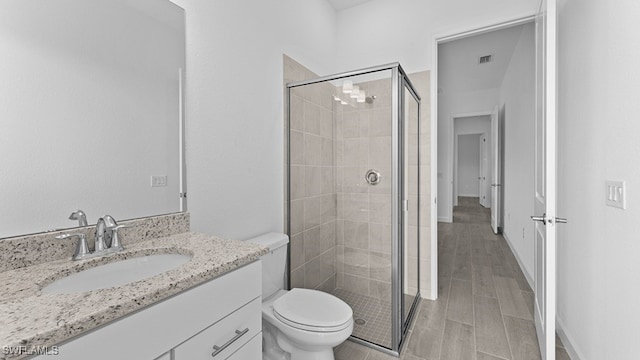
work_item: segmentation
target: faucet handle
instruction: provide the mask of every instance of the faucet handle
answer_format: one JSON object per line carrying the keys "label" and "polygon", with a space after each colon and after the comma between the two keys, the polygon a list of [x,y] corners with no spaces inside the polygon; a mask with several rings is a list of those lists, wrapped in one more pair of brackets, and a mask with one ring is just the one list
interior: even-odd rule
{"label": "faucet handle", "polygon": [[120,242],[119,235],[119,230],[125,228],[132,228],[136,226],[136,225],[131,224],[128,224],[124,225],[118,225],[112,228],[111,227],[112,234],[112,238],[111,249],[113,249],[113,251],[120,251],[124,250],[124,248]]}
{"label": "faucet handle", "polygon": [[106,228],[111,229],[112,229],[118,226],[118,225],[115,219],[110,215],[105,215],[103,218]]}
{"label": "faucet handle", "polygon": [[66,233],[54,237],[57,239],[65,239],[74,237],[78,237],[78,241],[76,245],[76,249],[74,254],[72,258],[74,260],[80,260],[90,255],[86,238],[85,234],[81,233]]}

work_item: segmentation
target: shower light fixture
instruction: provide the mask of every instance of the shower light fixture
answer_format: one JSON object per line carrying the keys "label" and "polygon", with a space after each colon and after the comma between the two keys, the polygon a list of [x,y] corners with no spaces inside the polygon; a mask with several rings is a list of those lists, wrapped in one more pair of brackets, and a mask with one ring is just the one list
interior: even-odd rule
{"label": "shower light fixture", "polygon": [[358,95],[357,98],[357,102],[360,103],[364,103],[366,98],[365,92],[364,90],[360,90]]}
{"label": "shower light fixture", "polygon": [[356,98],[358,97],[359,93],[359,86],[355,85],[354,85],[352,90],[350,94],[350,97],[355,99]]}
{"label": "shower light fixture", "polygon": [[353,90],[353,82],[350,80],[344,80],[343,85],[343,93],[348,94],[352,92]]}

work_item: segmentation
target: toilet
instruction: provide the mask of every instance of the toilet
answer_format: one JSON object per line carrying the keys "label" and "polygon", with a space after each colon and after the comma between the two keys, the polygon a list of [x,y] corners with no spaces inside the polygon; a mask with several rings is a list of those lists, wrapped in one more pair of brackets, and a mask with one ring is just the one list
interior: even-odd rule
{"label": "toilet", "polygon": [[263,360],[334,360],[333,348],[346,340],[353,332],[353,311],[345,302],[330,294],[315,290],[296,288],[289,291],[284,290],[288,239],[287,235],[278,233],[268,233],[246,241],[264,246],[269,248],[269,253],[261,257],[262,263],[262,286]]}

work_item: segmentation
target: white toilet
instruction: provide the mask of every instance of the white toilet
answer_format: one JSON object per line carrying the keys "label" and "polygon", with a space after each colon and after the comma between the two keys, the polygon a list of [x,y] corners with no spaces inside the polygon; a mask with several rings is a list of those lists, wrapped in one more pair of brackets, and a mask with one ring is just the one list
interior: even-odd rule
{"label": "white toilet", "polygon": [[263,275],[262,313],[263,323],[263,359],[272,360],[334,360],[333,348],[346,340],[353,332],[353,311],[346,303],[334,296],[320,291],[297,288],[288,291],[284,290],[288,238],[285,234],[269,233],[246,241],[268,247],[270,252],[262,257]]}

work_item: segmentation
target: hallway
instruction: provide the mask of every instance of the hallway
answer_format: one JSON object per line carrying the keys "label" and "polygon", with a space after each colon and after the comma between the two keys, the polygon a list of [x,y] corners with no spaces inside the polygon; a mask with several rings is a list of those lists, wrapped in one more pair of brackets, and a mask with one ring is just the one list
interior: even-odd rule
{"label": "hallway", "polygon": [[[539,351],[533,316],[534,295],[505,239],[500,235],[494,235],[489,224],[490,210],[480,207],[477,198],[459,197],[459,206],[454,208],[454,223],[438,223],[439,277],[439,297],[437,301],[422,300],[420,309],[402,353],[402,360],[489,360],[493,359],[530,360],[540,359]],[[380,360],[394,358],[347,341],[336,349],[336,360]],[[569,359],[558,338],[557,360]]]}

